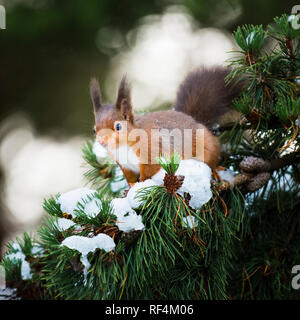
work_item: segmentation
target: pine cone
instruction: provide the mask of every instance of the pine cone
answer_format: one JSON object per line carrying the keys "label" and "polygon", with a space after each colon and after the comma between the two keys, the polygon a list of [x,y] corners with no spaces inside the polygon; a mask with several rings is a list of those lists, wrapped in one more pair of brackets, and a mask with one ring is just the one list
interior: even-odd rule
{"label": "pine cone", "polygon": [[128,245],[132,244],[137,241],[137,240],[141,234],[143,232],[140,230],[133,230],[127,233],[123,233],[122,235],[122,239],[125,241],[126,245]]}
{"label": "pine cone", "polygon": [[261,114],[257,113],[259,112],[253,111],[252,112],[245,115],[246,119],[253,125],[257,125],[261,117]]}
{"label": "pine cone", "polygon": [[248,172],[261,172],[268,171],[271,169],[271,165],[270,162],[257,157],[249,156],[247,157],[245,157],[240,163],[240,167],[243,171]]}
{"label": "pine cone", "polygon": [[184,180],[184,176],[180,175],[177,176],[173,174],[171,175],[166,173],[164,179],[164,186],[166,187],[167,191],[170,195],[175,195],[180,187],[182,186]]}
{"label": "pine cone", "polygon": [[268,172],[262,172],[260,173],[259,173],[249,180],[249,181],[246,185],[247,189],[252,192],[257,190],[259,189],[268,182],[271,176],[272,175]]}
{"label": "pine cone", "polygon": [[72,215],[67,213],[63,213],[62,216],[63,218],[67,219],[72,220]]}

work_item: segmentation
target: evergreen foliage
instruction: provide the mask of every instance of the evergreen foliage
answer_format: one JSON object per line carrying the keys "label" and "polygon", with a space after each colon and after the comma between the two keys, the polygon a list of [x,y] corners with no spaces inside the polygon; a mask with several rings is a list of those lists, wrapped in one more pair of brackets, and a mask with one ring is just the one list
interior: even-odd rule
{"label": "evergreen foliage", "polygon": [[[297,80],[300,70],[300,31],[292,28],[291,17],[284,15],[274,19],[276,25],[265,30],[260,26],[246,25],[235,30],[234,37],[241,50],[239,58],[231,62],[232,70],[227,81],[242,81],[245,85],[244,93],[233,102],[233,107],[241,113],[240,121],[219,129],[222,141],[226,146],[222,160],[222,165],[235,171],[234,187],[225,181],[213,181],[211,185],[213,196],[200,210],[193,210],[187,200],[176,193],[170,193],[165,185],[148,187],[140,190],[138,196],[142,203],[135,211],[141,216],[145,229],[123,232],[116,226],[117,218],[110,201],[121,194],[110,191],[109,183],[113,181],[116,164],[105,162],[99,163],[93,152],[91,143],[87,143],[83,150],[83,157],[90,167],[85,176],[97,190],[95,197],[101,200],[102,205],[95,216],[89,216],[85,213],[84,202],[79,204],[73,216],[62,212],[57,200],[59,195],[44,201],[44,207],[48,215],[39,231],[39,243],[43,250],[42,254],[32,256],[31,250],[36,242],[26,234],[19,242],[33,273],[32,279],[22,280],[20,273],[20,263],[5,257],[3,261],[10,285],[17,288],[22,298],[83,299],[277,299],[300,298],[299,292],[291,288],[291,269],[300,261],[299,240],[300,219],[299,160],[300,142],[299,125],[300,101]],[[86,256],[90,265],[85,280],[80,253],[61,244],[63,240],[71,236],[93,237],[103,232],[115,240],[115,250],[108,252],[98,248]],[[179,157],[174,153],[170,159],[161,157],[158,162],[169,175],[175,176],[179,165]],[[63,231],[58,225],[58,219],[72,220],[73,225]],[[35,288],[34,295],[28,295],[26,288]],[[13,246],[8,244],[8,253],[14,252]],[[265,50],[265,42],[274,47]]]}

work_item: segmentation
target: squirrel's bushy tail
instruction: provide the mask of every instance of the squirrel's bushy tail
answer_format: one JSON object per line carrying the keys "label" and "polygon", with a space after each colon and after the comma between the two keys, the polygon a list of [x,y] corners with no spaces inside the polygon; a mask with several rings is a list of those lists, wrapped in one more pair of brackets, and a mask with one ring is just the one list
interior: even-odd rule
{"label": "squirrel's bushy tail", "polygon": [[174,106],[174,110],[182,112],[192,116],[197,121],[210,127],[211,127],[215,124],[220,124],[225,115],[229,113],[230,109],[234,113],[230,108],[232,101],[241,91],[242,87],[242,83],[225,85],[225,77],[231,72],[230,68],[219,66],[214,67],[205,67],[197,69],[189,73],[179,87],[177,93],[176,101]]}

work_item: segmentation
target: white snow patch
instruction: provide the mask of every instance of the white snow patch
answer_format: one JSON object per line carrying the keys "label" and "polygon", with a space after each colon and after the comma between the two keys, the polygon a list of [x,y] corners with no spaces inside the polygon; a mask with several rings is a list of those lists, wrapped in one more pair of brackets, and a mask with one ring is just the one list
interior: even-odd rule
{"label": "white snow patch", "polygon": [[74,235],[67,238],[62,241],[61,246],[66,246],[70,248],[70,249],[74,249],[80,252],[84,255],[86,255],[90,252],[94,252],[97,248],[105,250],[107,252],[114,250],[115,246],[114,240],[109,236],[103,233],[99,233],[97,236],[90,238],[87,237]]}
{"label": "white snow patch", "polygon": [[110,187],[112,192],[118,192],[123,190],[128,187],[128,184],[126,180],[124,179],[117,181],[113,181],[110,183]]}
{"label": "white snow patch", "polygon": [[140,189],[148,187],[157,185],[152,179],[148,179],[142,182],[138,182],[132,187],[130,189],[127,194],[127,198],[130,206],[131,208],[135,209],[142,205],[144,202],[141,200],[136,198],[137,193]]}
{"label": "white snow patch", "polygon": [[32,247],[31,252],[34,256],[38,256],[44,254],[44,250],[40,245],[36,245]]}
{"label": "white snow patch", "polygon": [[7,258],[12,261],[12,260],[16,259],[14,260],[25,260],[25,256],[23,252],[21,251],[17,251],[19,252],[10,253],[12,254],[7,254],[6,257]]}
{"label": "white snow patch", "polygon": [[183,196],[186,191],[191,197],[189,204],[193,209],[201,209],[202,205],[206,203],[210,200],[212,196],[211,188],[211,169],[208,165],[203,162],[192,159],[182,160],[176,173],[176,175],[182,175],[185,177],[183,183],[181,187],[178,191],[179,194]]}
{"label": "white snow patch", "polygon": [[[206,203],[210,200],[212,196],[211,187],[211,169],[206,163],[193,159],[189,159],[185,160],[181,160],[179,167],[175,175],[183,175],[185,178],[182,186],[178,191],[179,194],[183,196],[185,192],[190,194],[191,198],[189,204],[192,208],[196,209],[200,209],[202,205]],[[165,170],[161,168],[152,178],[140,183],[136,183],[129,191],[127,197],[130,206],[134,209],[138,207],[143,204],[143,202],[135,198],[137,191],[145,187],[158,185],[162,185],[165,174]]]}
{"label": "white snow patch", "polygon": [[118,217],[116,224],[121,231],[125,232],[129,232],[133,230],[137,231],[140,230],[144,230],[144,225],[142,221],[142,216],[140,215],[135,214],[132,213],[125,216]]}
{"label": "white snow patch", "polygon": [[123,231],[124,232],[129,232],[133,230],[142,230],[144,229],[144,225],[142,222],[142,216],[136,214],[136,213],[130,206],[127,198],[116,198],[111,201],[111,205],[113,212],[117,217],[116,225],[118,226],[119,230]]}
{"label": "white snow patch", "polygon": [[192,216],[186,216],[188,217],[184,217],[183,219],[184,223],[183,225],[184,227],[188,227],[192,229],[193,229],[194,226],[196,228],[198,225],[198,221],[194,219],[196,218],[194,216],[190,217]]}
{"label": "white snow patch", "polygon": [[84,203],[84,208],[83,210],[86,215],[91,218],[93,218],[97,216],[101,210],[102,208],[102,204],[101,200],[95,197],[91,200],[87,201],[89,202]]}
{"label": "white snow patch", "polygon": [[94,252],[97,249],[102,249],[107,252],[109,252],[115,249],[115,243],[113,239],[109,236],[103,233],[101,233],[96,236],[92,238],[74,235],[67,238],[62,241],[61,246],[65,246],[71,249],[79,251],[81,254],[81,261],[84,266],[84,281],[86,284],[88,269],[90,268],[90,264],[87,257],[90,252]]}
{"label": "white snow patch", "polygon": [[32,279],[32,275],[30,267],[30,264],[26,261],[26,257],[18,243],[13,243],[12,248],[17,251],[16,252],[9,254],[6,255],[6,258],[12,261],[21,261],[21,276],[23,280],[25,280]]}
{"label": "white snow patch", "polygon": [[229,182],[231,186],[232,189],[234,186],[234,172],[232,170],[228,169],[224,170],[217,170],[217,172],[221,179]]}
{"label": "white snow patch", "polygon": [[72,220],[64,218],[58,218],[56,222],[54,224],[57,228],[60,231],[64,231],[75,225],[75,224]]}
{"label": "white snow patch", "polygon": [[101,164],[103,162],[108,158],[108,154],[106,149],[102,146],[100,144],[98,140],[96,139],[93,144],[92,151],[95,155],[98,162],[99,163]]}
{"label": "white snow patch", "polygon": [[246,44],[248,45],[252,44],[255,34],[255,32],[253,31],[247,36],[246,40]]}
{"label": "white snow patch", "polygon": [[23,280],[25,280],[32,279],[32,276],[30,264],[27,261],[23,260],[22,259],[21,270],[21,275]]}
{"label": "white snow patch", "polygon": [[[94,198],[94,197],[96,190],[94,190],[86,188],[80,188],[61,194],[57,200],[57,203],[60,204],[60,209],[61,207],[62,212],[70,214],[74,217],[75,213],[75,209],[78,209],[78,204],[81,203],[84,207],[86,202],[92,201],[88,198]],[[91,212],[91,208],[89,206],[87,209],[88,214],[92,213]],[[92,204],[91,207],[95,209],[94,205],[96,204]]]}
{"label": "white snow patch", "polygon": [[151,180],[157,185],[163,185],[164,182],[163,181],[164,177],[166,173],[166,172],[162,167],[156,174],[152,176]]}
{"label": "white snow patch", "polygon": [[12,248],[16,251],[22,251],[20,244],[16,242],[15,241],[12,245]]}
{"label": "white snow patch", "polygon": [[135,212],[130,206],[127,198],[116,198],[111,201],[112,212],[118,217],[118,218],[123,216],[127,214],[127,213],[131,214],[135,214]]}

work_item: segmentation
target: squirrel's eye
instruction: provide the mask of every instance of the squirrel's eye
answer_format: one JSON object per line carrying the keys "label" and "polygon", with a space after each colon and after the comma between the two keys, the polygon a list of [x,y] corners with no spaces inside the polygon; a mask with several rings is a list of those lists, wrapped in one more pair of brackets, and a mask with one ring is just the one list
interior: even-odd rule
{"label": "squirrel's eye", "polygon": [[116,131],[120,131],[122,127],[120,123],[117,123],[115,127]]}

